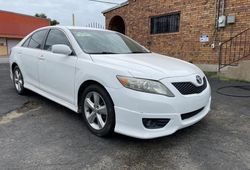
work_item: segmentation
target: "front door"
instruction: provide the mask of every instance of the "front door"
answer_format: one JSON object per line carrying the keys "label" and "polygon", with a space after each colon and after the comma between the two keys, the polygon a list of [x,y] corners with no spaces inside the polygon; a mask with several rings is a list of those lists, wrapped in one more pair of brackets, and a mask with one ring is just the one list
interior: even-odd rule
{"label": "front door", "polygon": [[55,29],[51,29],[45,42],[44,47],[44,51],[41,58],[39,62],[39,74],[40,88],[44,91],[71,104],[74,104],[74,96],[75,74],[75,67],[77,59],[77,56],[73,54],[68,56],[62,54],[58,54],[52,53],[51,49],[52,45],[59,44],[63,44],[68,45],[70,48],[71,46],[65,34],[61,30]]}

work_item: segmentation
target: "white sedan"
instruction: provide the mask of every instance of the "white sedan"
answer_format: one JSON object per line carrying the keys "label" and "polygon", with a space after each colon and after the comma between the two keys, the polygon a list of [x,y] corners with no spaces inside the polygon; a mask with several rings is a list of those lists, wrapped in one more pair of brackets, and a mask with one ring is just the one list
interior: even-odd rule
{"label": "white sedan", "polygon": [[172,134],[180,129],[194,124],[206,116],[210,109],[211,97],[211,92],[210,87],[205,75],[200,69],[193,65],[184,61],[151,52],[131,39],[119,33],[111,31],[77,27],[66,27],[57,26],[53,27],[44,27],[33,32],[21,41],[17,46],[13,48],[10,57],[10,67],[11,77],[18,94],[24,94],[26,89],[31,90],[64,106],[78,113],[82,114],[88,128],[95,134],[99,136],[107,136],[114,132],[138,138],[145,139],[160,137]]}

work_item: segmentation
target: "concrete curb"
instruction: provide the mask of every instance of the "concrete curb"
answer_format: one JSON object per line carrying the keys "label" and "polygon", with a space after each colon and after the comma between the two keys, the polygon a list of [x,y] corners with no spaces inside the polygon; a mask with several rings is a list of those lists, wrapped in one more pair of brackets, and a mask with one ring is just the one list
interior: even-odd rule
{"label": "concrete curb", "polygon": [[0,64],[3,63],[9,63],[9,58],[5,57],[0,57]]}

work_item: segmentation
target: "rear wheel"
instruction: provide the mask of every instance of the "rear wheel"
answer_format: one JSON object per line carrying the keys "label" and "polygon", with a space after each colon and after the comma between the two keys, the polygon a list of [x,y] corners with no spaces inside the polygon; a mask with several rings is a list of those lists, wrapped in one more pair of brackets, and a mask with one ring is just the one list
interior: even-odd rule
{"label": "rear wheel", "polygon": [[106,91],[105,89],[98,85],[91,85],[85,89],[82,95],[81,101],[82,113],[84,119],[88,127],[95,135],[100,136],[107,136],[113,133],[115,124],[115,115],[113,103],[109,95]]}
{"label": "rear wheel", "polygon": [[17,92],[17,93],[21,95],[25,93],[24,82],[23,77],[21,71],[18,66],[15,66],[13,70],[13,80],[14,86]]}

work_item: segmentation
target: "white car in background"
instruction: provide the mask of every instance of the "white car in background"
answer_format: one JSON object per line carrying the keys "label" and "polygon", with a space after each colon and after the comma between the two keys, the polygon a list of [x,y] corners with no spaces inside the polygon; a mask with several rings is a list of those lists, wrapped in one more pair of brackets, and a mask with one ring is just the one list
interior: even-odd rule
{"label": "white car in background", "polygon": [[209,84],[203,72],[198,68],[192,64],[173,58],[153,53],[129,38],[119,33],[111,31],[77,27],[66,27],[56,26],[54,27],[44,27],[33,32],[21,41],[17,46],[13,48],[10,57],[10,71],[17,93],[24,94],[26,88],[31,90],[64,106],[74,111],[82,114],[88,128],[95,134],[99,136],[106,136],[114,132],[138,138],[147,139],[170,135],[180,129],[194,124],[206,116],[210,109],[211,97],[211,92]]}

